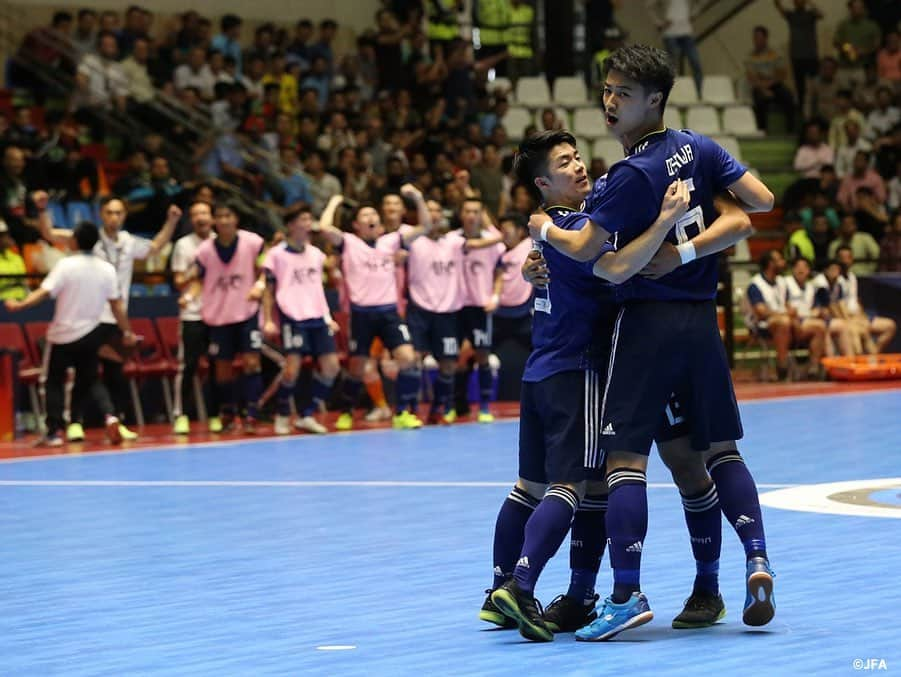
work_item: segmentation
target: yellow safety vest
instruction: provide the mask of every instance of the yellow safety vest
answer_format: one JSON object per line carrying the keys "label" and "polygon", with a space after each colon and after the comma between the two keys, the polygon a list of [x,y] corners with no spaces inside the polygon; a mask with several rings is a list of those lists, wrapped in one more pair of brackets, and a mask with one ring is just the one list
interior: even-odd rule
{"label": "yellow safety vest", "polygon": [[477,17],[481,44],[485,46],[496,46],[506,44],[506,34],[511,23],[511,13],[512,9],[508,0],[477,0]]}
{"label": "yellow safety vest", "polygon": [[457,0],[427,0],[428,17],[427,36],[429,40],[440,41],[449,41],[459,37],[459,25],[456,15]]}
{"label": "yellow safety vest", "polygon": [[518,6],[510,8],[510,27],[507,32],[508,51],[510,58],[525,59],[531,59],[534,55],[532,44],[532,32],[534,21],[534,10],[532,6],[527,4],[522,4]]}

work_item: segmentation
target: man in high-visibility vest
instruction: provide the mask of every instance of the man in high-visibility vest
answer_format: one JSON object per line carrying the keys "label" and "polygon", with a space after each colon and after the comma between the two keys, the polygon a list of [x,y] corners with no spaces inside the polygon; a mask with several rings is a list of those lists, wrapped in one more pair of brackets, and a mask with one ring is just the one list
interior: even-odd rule
{"label": "man in high-visibility vest", "polygon": [[462,10],[462,0],[427,0],[427,14],[428,20],[427,33],[433,58],[439,49],[443,55],[446,51],[446,46],[461,35],[457,13]]}
{"label": "man in high-visibility vest", "polygon": [[515,87],[517,78],[534,74],[536,69],[533,41],[535,19],[534,8],[524,0],[510,0],[510,26],[505,33],[508,45],[509,63],[508,74]]}
{"label": "man in high-visibility vest", "polygon": [[[512,8],[510,0],[476,0],[474,4],[474,20],[479,29],[480,48],[477,53],[477,58],[482,59],[494,56],[507,50],[508,32],[511,22],[511,12]],[[495,66],[497,75],[503,77],[507,75],[506,61],[501,61]]]}

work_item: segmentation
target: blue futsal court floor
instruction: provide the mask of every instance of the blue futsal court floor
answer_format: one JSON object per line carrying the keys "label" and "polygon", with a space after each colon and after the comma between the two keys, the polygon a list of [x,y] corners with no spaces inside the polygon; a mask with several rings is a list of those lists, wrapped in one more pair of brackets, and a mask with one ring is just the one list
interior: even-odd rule
{"label": "blue futsal court floor", "polygon": [[[16,460],[0,463],[0,675],[410,675],[583,675],[622,674],[815,675],[901,668],[901,390],[873,393],[743,403],[747,437],[740,447],[762,490],[764,507],[769,549],[776,576],[777,616],[769,626],[755,631],[742,625],[743,559],[735,534],[725,523],[721,582],[729,613],[721,624],[703,631],[671,630],[670,622],[690,590],[694,569],[678,496],[658,458],[649,469],[650,528],[644,550],[642,582],[657,618],[607,644],[576,643],[568,634],[549,644],[525,644],[516,632],[489,630],[476,616],[491,578],[491,541],[495,515],[515,476],[517,423],[257,440],[133,452]],[[542,577],[537,596],[546,602],[567,588],[567,542]],[[609,590],[610,575],[606,556],[598,584],[603,595]]]}

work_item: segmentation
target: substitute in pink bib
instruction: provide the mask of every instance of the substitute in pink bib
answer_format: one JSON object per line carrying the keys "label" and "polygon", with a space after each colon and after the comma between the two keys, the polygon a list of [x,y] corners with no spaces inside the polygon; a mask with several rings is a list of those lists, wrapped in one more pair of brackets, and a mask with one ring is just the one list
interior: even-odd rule
{"label": "substitute in pink bib", "polygon": [[263,247],[263,240],[259,235],[245,230],[239,230],[234,245],[224,249],[214,240],[207,240],[197,248],[196,263],[202,268],[203,282],[203,290],[202,319],[208,326],[222,326],[244,321],[252,317],[259,310],[259,302],[247,300],[255,281],[255,263]]}
{"label": "substitute in pink bib", "polygon": [[281,243],[267,252],[263,265],[268,275],[277,282],[275,297],[276,304],[281,315],[297,321],[322,318],[330,314],[324,291],[322,271],[326,256],[321,250],[310,244],[306,244],[301,251],[285,243]]}

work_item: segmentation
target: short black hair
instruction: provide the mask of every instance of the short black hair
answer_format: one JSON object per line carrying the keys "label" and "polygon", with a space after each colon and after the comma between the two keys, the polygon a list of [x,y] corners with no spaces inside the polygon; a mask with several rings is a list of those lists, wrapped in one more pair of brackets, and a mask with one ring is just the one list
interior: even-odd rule
{"label": "short black hair", "polygon": [[610,71],[617,70],[638,83],[647,91],[662,91],[661,112],[662,113],[675,80],[675,71],[669,56],[665,51],[651,46],[637,44],[621,47],[613,51],[603,64],[603,74],[606,79]]}
{"label": "short black hair", "polygon": [[[99,204],[100,209],[104,208],[108,204],[113,201],[121,201],[125,206],[126,202],[125,199],[118,195],[114,194],[110,194],[101,198]],[[137,149],[133,152],[145,152],[141,149]]]}
{"label": "short black hair", "polygon": [[809,268],[813,268],[811,262],[806,258],[802,256],[797,256],[791,261],[791,266],[793,267],[801,262],[805,263]]}
{"label": "short black hair", "polygon": [[64,23],[71,22],[73,19],[72,14],[66,11],[58,11],[53,14],[51,24],[54,28]]}
{"label": "short black hair", "polygon": [[309,204],[301,203],[286,212],[283,217],[283,223],[286,225],[303,214],[307,213],[312,214],[312,210]]}
{"label": "short black hair", "polygon": [[324,19],[320,24],[320,29],[337,29],[338,24],[335,20],[331,19]]}
{"label": "short black hair", "polygon": [[776,255],[781,254],[780,250],[772,249],[765,252],[761,257],[758,262],[759,268],[761,272],[765,271]]}
{"label": "short black hair", "polygon": [[225,14],[220,21],[220,27],[222,32],[225,33],[234,28],[242,25],[243,22],[241,18],[233,14]]}
{"label": "short black hair", "polygon": [[525,186],[529,193],[540,203],[542,199],[541,192],[534,183],[535,177],[548,173],[548,157],[551,150],[558,145],[566,143],[577,149],[577,142],[573,135],[563,130],[548,130],[536,134],[525,139],[520,144],[514,162],[514,172],[519,183]]}
{"label": "short black hair", "polygon": [[97,15],[96,11],[88,8],[84,8],[79,10],[76,17],[80,20],[88,16],[96,17]]}
{"label": "short black hair", "polygon": [[762,25],[758,25],[753,28],[752,33],[761,33],[765,37],[769,37],[769,31],[767,27]]}
{"label": "short black hair", "polygon": [[234,213],[240,220],[241,211],[237,202],[231,199],[224,199],[226,200],[217,201],[214,206],[213,212],[215,213],[223,209],[227,209]]}
{"label": "short black hair", "polygon": [[312,21],[308,19],[300,19],[295,25],[296,28],[307,28],[312,29],[313,25]]}
{"label": "short black hair", "polygon": [[99,229],[93,222],[87,221],[80,221],[73,230],[73,235],[77,244],[78,250],[86,252],[91,251],[99,240]]}
{"label": "short black hair", "polygon": [[525,215],[512,211],[504,214],[498,219],[498,223],[502,224],[505,222],[512,222],[516,228],[520,230],[527,231],[528,229],[528,222]]}
{"label": "short black hair", "polygon": [[846,251],[851,252],[853,258],[853,250],[850,246],[846,245],[840,245],[835,252],[835,259],[838,263],[838,256],[842,251]]}

